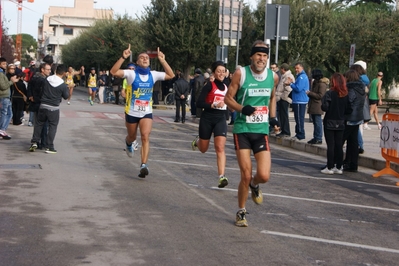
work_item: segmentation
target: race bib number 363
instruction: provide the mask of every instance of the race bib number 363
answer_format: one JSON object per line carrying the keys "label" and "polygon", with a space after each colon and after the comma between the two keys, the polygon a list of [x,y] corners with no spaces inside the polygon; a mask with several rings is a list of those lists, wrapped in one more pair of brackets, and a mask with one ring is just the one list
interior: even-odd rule
{"label": "race bib number 363", "polygon": [[135,111],[148,112],[149,110],[149,101],[141,100],[135,100],[134,103],[134,109]]}
{"label": "race bib number 363", "polygon": [[269,110],[267,106],[257,106],[253,108],[255,108],[255,112],[251,115],[246,117],[246,122],[249,123],[264,123],[268,122]]}

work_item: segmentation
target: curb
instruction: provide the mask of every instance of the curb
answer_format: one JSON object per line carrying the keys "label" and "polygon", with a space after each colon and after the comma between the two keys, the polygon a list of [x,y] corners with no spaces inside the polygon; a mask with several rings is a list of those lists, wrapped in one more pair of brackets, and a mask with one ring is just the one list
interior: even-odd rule
{"label": "curb", "polygon": [[[327,148],[323,146],[314,145],[308,144],[305,142],[300,142],[292,140],[289,138],[280,138],[273,136],[269,136],[269,140],[271,143],[301,151],[322,156],[326,158],[327,156]],[[358,161],[358,165],[364,167],[378,171],[384,169],[386,165],[385,161],[378,159],[367,157],[360,155]],[[391,164],[390,167],[394,170],[399,172],[399,165],[395,164]],[[345,152],[344,155],[345,157]]]}

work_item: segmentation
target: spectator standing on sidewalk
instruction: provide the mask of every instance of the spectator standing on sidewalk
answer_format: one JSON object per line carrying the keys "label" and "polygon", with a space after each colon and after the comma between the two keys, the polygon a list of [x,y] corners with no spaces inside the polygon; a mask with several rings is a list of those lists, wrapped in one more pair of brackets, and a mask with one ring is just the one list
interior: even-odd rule
{"label": "spectator standing on sidewalk", "polygon": [[344,162],[343,170],[351,172],[357,172],[358,164],[359,151],[358,140],[358,133],[359,127],[363,122],[364,119],[363,110],[365,98],[365,86],[360,80],[359,74],[354,70],[348,70],[345,74],[347,85],[349,100],[352,110],[351,114],[347,114],[345,117],[346,122],[345,127],[343,139],[347,142],[346,149],[346,156]]}
{"label": "spectator standing on sidewalk", "polygon": [[370,114],[369,101],[368,97],[370,81],[366,73],[367,64],[363,61],[358,61],[350,67],[351,70],[355,70],[359,75],[361,80],[365,87],[366,96],[365,97],[365,101],[363,109],[363,113],[364,117],[363,124],[359,126],[358,140],[359,144],[359,153],[362,154],[364,153],[363,133],[363,129],[370,130],[370,126],[369,128],[368,123],[370,120]]}
{"label": "spectator standing on sidewalk", "polygon": [[327,90],[327,87],[329,83],[328,79],[323,77],[322,71],[319,69],[313,69],[312,72],[312,76],[313,82],[310,90],[305,92],[309,96],[308,108],[308,112],[311,117],[313,124],[314,128],[313,133],[313,138],[306,143],[310,144],[322,144],[323,134],[323,128],[322,117],[323,111],[321,108],[321,100]]}
{"label": "spectator standing on sidewalk", "polygon": [[106,91],[106,87],[108,84],[108,76],[106,72],[107,71],[99,71],[98,85],[99,91],[98,93],[100,104],[102,104],[104,103],[104,99]]}
{"label": "spectator standing on sidewalk", "polygon": [[16,75],[18,79],[18,81],[13,83],[12,104],[12,111],[13,115],[12,122],[13,120],[13,125],[23,125],[22,117],[21,116],[21,112],[23,115],[25,108],[25,104],[27,97],[27,89],[25,84],[23,80],[26,74],[23,72],[19,73],[21,74]]}
{"label": "spectator standing on sidewalk", "polygon": [[7,134],[6,130],[8,129],[9,124],[11,120],[12,115],[11,98],[10,100],[11,92],[10,87],[13,83],[17,81],[17,77],[15,76],[10,77],[10,81],[7,77],[5,73],[7,66],[7,62],[4,57],[0,57],[0,66],[1,70],[0,77],[0,137],[6,140],[10,140],[11,136]]}
{"label": "spectator standing on sidewalk", "polygon": [[291,134],[290,130],[289,117],[289,106],[292,102],[292,100],[289,96],[292,90],[291,85],[286,85],[289,76],[292,80],[296,80],[295,79],[290,70],[288,64],[284,63],[280,67],[281,77],[279,81],[278,85],[276,89],[276,110],[277,116],[281,126],[280,127],[281,132],[275,136],[280,137],[289,137]]}
{"label": "spectator standing on sidewalk", "polygon": [[303,63],[295,63],[295,70],[297,75],[295,82],[292,78],[288,77],[286,85],[290,85],[292,89],[292,108],[294,113],[295,123],[295,136],[291,139],[298,141],[305,139],[305,133],[304,122],[305,118],[306,106],[309,100],[306,91],[310,90],[309,89],[309,80],[307,75],[304,70]]}
{"label": "spectator standing on sidewalk", "polygon": [[[47,63],[42,63],[40,66],[40,71],[35,73],[28,84],[28,97],[31,102],[29,109],[30,113],[33,113],[33,127],[37,126],[38,117],[37,117],[39,109],[41,102],[41,100],[44,84],[45,79],[50,75],[51,71],[51,65]],[[37,148],[42,149],[46,149],[47,147],[48,123],[49,122],[45,122],[42,127],[41,138],[40,142],[37,142]]]}
{"label": "spectator standing on sidewalk", "polygon": [[377,124],[379,130],[382,127],[379,121],[378,112],[378,105],[382,105],[382,95],[381,91],[382,85],[383,72],[377,72],[377,77],[372,80],[370,84],[369,95],[370,115],[370,116],[374,116],[374,118]]}
{"label": "spectator standing on sidewalk", "polygon": [[121,89],[122,82],[122,78],[117,77],[113,76],[112,76],[111,80],[112,84],[112,89],[115,96],[115,104],[118,105],[119,105],[119,97]]}
{"label": "spectator standing on sidewalk", "polygon": [[56,70],[56,74],[49,77],[45,79],[44,84],[40,107],[37,115],[37,119],[36,126],[34,128],[33,139],[32,137],[30,151],[34,152],[37,147],[37,143],[40,141],[42,129],[45,122],[48,121],[48,137],[47,139],[48,149],[44,152],[48,153],[53,154],[57,153],[54,147],[54,141],[56,134],[59,121],[60,111],[59,106],[62,101],[62,99],[67,100],[69,96],[69,90],[63,79],[66,72],[66,68],[62,65],[57,65]]}
{"label": "spectator standing on sidewalk", "polygon": [[173,87],[175,91],[176,110],[176,114],[174,122],[180,122],[180,108],[182,113],[181,118],[181,122],[185,124],[186,114],[186,103],[190,88],[189,83],[183,78],[181,73],[179,73],[177,77],[177,80],[174,82]]}
{"label": "spectator standing on sidewalk", "polygon": [[199,118],[201,117],[202,109],[197,107],[196,103],[200,95],[205,82],[205,79],[202,73],[201,69],[197,68],[195,72],[191,94],[191,115],[195,118]]}
{"label": "spectator standing on sidewalk", "polygon": [[[227,93],[225,98],[225,102],[229,108],[233,109],[239,112],[235,121],[233,130],[235,147],[238,164],[240,168],[241,179],[238,188],[238,209],[235,225],[241,227],[247,227],[248,223],[246,219],[246,203],[250,188],[252,200],[257,204],[263,203],[263,196],[259,184],[267,182],[270,178],[271,166],[271,155],[269,143],[269,124],[273,126],[275,130],[279,130],[279,124],[276,118],[276,112],[275,89],[278,83],[278,75],[271,70],[267,68],[269,52],[269,47],[263,41],[257,40],[252,46],[250,55],[251,65],[240,68],[235,71]],[[252,169],[251,151],[253,152],[256,162],[256,170],[253,176]]]}
{"label": "spectator standing on sidewalk", "polygon": [[326,168],[322,169],[320,173],[327,174],[343,174],[342,165],[343,167],[343,151],[342,147],[343,143],[343,138],[345,126],[345,114],[351,113],[351,107],[349,101],[345,77],[339,73],[334,73],[331,78],[331,87],[322,98],[322,102],[321,109],[326,112],[323,120],[325,141],[327,145],[327,164]]}

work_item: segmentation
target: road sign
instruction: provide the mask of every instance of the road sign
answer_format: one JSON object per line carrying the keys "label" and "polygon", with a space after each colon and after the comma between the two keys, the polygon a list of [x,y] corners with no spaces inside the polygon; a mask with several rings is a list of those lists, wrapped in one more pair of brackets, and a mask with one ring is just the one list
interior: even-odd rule
{"label": "road sign", "polygon": [[353,65],[354,64],[355,50],[356,44],[351,44],[350,51],[349,66],[349,67]]}

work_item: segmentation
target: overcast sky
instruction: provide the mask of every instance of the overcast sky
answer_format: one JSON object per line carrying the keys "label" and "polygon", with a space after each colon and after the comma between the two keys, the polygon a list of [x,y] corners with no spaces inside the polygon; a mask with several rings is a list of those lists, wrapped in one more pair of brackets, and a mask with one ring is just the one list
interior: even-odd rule
{"label": "overcast sky", "polygon": [[[58,6],[73,7],[76,0],[34,0],[34,3],[30,3],[26,0],[23,1],[22,18],[22,33],[26,33],[32,35],[36,40],[37,36],[38,21],[43,17],[43,14],[48,13],[49,6]],[[95,8],[102,9],[113,9],[115,14],[119,14],[122,15],[126,13],[134,18],[137,13],[139,17],[144,10],[144,6],[148,6],[152,0],[96,0]],[[15,4],[16,0],[1,0],[1,5],[3,13],[3,21],[5,21],[5,27],[8,28],[8,35],[17,34],[17,4]],[[259,0],[244,0],[244,2],[249,3],[253,8]]]}

